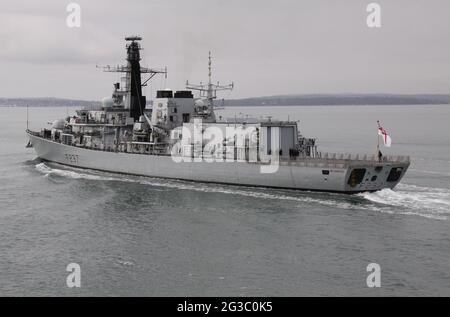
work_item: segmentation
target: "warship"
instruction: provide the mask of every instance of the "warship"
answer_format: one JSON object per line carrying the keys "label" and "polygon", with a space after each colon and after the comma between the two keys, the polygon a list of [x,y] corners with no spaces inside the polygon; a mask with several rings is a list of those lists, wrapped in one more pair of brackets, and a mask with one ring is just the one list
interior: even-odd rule
{"label": "warship", "polygon": [[26,130],[30,147],[33,147],[40,159],[73,167],[142,176],[190,181],[344,193],[357,193],[395,187],[405,174],[410,164],[408,156],[386,156],[365,154],[325,153],[318,150],[316,139],[302,136],[297,121],[283,121],[272,119],[233,118],[229,119],[216,118],[217,91],[233,90],[234,84],[224,85],[212,82],[211,65],[211,52],[209,56],[208,82],[194,85],[187,82],[184,90],[158,90],[150,108],[141,90],[157,74],[167,76],[167,70],[141,67],[141,36],[126,37],[127,65],[102,68],[107,72],[117,72],[125,74],[120,83],[115,83],[111,97],[103,98],[100,106],[77,110],[75,115],[53,122],[50,129],[44,128],[40,131]]}

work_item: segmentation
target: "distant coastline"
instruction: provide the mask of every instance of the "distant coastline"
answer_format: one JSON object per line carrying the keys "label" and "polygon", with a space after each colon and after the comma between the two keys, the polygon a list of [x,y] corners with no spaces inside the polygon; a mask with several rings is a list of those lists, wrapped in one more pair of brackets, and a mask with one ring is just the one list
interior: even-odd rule
{"label": "distant coastline", "polygon": [[[450,104],[450,95],[442,94],[418,94],[412,95],[390,94],[312,94],[308,95],[286,95],[250,98],[239,99],[217,100],[217,105],[230,106],[329,106],[352,105],[439,105]],[[95,107],[100,105],[100,101],[94,101],[78,100],[59,98],[0,98],[0,107],[89,107]]]}
{"label": "distant coastline", "polygon": [[223,101],[225,106],[308,106],[325,106],[354,105],[427,105],[450,104],[450,95],[439,94],[419,95],[381,94],[314,94],[309,95],[290,95],[250,98]]}
{"label": "distant coastline", "polygon": [[78,100],[59,98],[44,97],[42,98],[0,98],[0,107],[54,107],[86,107],[99,106],[101,102],[94,101]]}

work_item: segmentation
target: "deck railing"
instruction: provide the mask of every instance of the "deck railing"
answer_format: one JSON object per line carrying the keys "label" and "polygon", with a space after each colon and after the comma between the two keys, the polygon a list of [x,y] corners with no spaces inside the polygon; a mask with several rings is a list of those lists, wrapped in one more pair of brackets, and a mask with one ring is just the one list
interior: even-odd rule
{"label": "deck railing", "polygon": [[309,167],[338,168],[346,168],[350,164],[355,165],[362,164],[360,165],[383,163],[409,163],[410,159],[409,156],[395,156],[391,155],[387,156],[382,156],[380,160],[377,155],[360,154],[338,153],[333,153],[319,152],[313,157],[302,156],[291,158],[280,158],[279,162],[282,165],[293,165]]}
{"label": "deck railing", "polygon": [[317,158],[320,159],[330,160],[353,161],[359,161],[380,162],[378,161],[385,162],[409,162],[411,157],[407,156],[403,156],[391,155],[381,156],[381,160],[377,155],[363,154],[338,153],[337,153],[319,152]]}
{"label": "deck railing", "polygon": [[[396,156],[392,155],[382,156],[380,160],[377,155],[361,154],[339,153],[317,152],[314,157],[309,156],[285,157],[281,157],[277,158],[273,157],[267,157],[268,161],[254,162],[249,163],[261,163],[272,164],[278,161],[282,164],[292,164],[304,166],[317,166],[342,168],[351,163],[406,163],[410,162],[410,156]],[[170,154],[161,153],[157,153],[149,151],[144,151],[134,150],[132,146],[130,151],[125,152],[131,154],[157,155],[162,156],[170,156]],[[107,152],[116,152],[116,150],[109,148],[97,148],[93,147],[77,146],[73,144],[67,144],[65,145],[84,148],[92,150]],[[27,130],[27,133],[56,143],[62,143],[61,140],[54,140],[46,138],[40,133]]]}

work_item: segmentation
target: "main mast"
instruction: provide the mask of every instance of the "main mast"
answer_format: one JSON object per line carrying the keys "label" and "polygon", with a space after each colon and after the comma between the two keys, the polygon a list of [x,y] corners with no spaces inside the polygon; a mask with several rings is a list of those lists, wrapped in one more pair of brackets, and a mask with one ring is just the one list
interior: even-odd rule
{"label": "main mast", "polygon": [[[134,118],[135,121],[139,120],[139,117],[144,114],[146,106],[146,97],[142,95],[142,87],[146,85],[146,83],[158,73],[162,73],[167,75],[167,70],[158,70],[140,67],[140,50],[142,50],[139,42],[143,39],[138,36],[132,36],[128,37],[125,37],[125,41],[130,42],[126,45],[127,53],[127,66],[120,66],[112,67],[108,65],[104,67],[104,71],[109,72],[117,72],[126,73],[125,81],[125,108],[130,110],[130,116]],[[145,73],[151,75],[142,83],[141,75]]]}
{"label": "main mast", "polygon": [[127,67],[129,71],[127,71],[126,82],[126,89],[128,92],[128,97],[125,102],[130,110],[130,116],[137,120],[144,112],[146,105],[146,97],[142,95],[141,73],[140,60],[140,52],[141,48],[139,42],[137,42],[143,39],[140,37],[126,37],[125,40],[131,42],[126,46],[127,50]]}

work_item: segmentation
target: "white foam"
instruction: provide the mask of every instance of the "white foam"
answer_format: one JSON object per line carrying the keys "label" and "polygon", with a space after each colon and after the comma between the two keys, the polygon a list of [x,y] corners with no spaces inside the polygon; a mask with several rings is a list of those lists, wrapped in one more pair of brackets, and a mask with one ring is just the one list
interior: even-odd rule
{"label": "white foam", "polygon": [[[304,203],[320,204],[329,207],[348,209],[361,209],[362,205],[355,205],[348,202],[337,201],[331,194],[328,198],[315,198],[310,195],[303,193],[293,192],[292,196],[287,194],[262,192],[265,189],[239,189],[239,186],[228,185],[193,183],[184,181],[170,180],[161,181],[160,179],[144,177],[135,177],[119,176],[102,172],[101,175],[89,174],[85,172],[87,170],[81,170],[73,168],[69,169],[62,169],[52,168],[44,163],[36,164],[36,169],[47,176],[52,175],[75,179],[80,179],[104,181],[110,181],[131,182],[158,187],[209,193],[217,193],[242,196],[262,199],[290,201]],[[366,206],[364,209],[377,210],[375,206]]]}
{"label": "white foam", "polygon": [[372,193],[363,193],[358,195],[377,204],[395,208],[387,208],[383,211],[391,211],[395,213],[407,215],[417,215],[429,218],[443,220],[447,220],[450,215],[450,190],[443,188],[438,188],[424,187],[406,184],[399,184],[395,190],[385,189]]}
{"label": "white foam", "polygon": [[40,163],[35,166],[36,170],[37,170],[42,173],[45,174],[49,174],[51,172],[51,168],[50,168],[46,165],[44,164],[46,163]]}
{"label": "white foam", "polygon": [[392,214],[414,215],[439,220],[447,220],[450,215],[450,190],[442,188],[435,188],[404,184],[399,184],[395,190],[386,189],[373,193],[364,193],[356,195],[364,200],[358,203],[342,195],[323,194],[319,197],[310,193],[301,193],[294,191],[271,190],[268,192],[263,189],[255,189],[251,188],[241,189],[242,187],[230,185],[218,185],[195,183],[173,180],[162,180],[154,178],[119,176],[107,173],[99,172],[74,169],[62,169],[52,168],[44,163],[36,164],[36,169],[47,176],[52,175],[76,179],[82,179],[98,181],[109,181],[130,182],[157,187],[209,193],[217,193],[242,196],[263,199],[289,201],[303,203],[317,204],[329,207],[342,209],[375,211]]}
{"label": "white foam", "polygon": [[38,171],[46,175],[46,176],[51,175],[56,175],[69,178],[78,179],[96,180],[105,181],[131,181],[127,179],[123,179],[116,177],[108,177],[97,175],[79,172],[75,170],[61,169],[51,168],[44,163],[40,163],[35,166]]}

